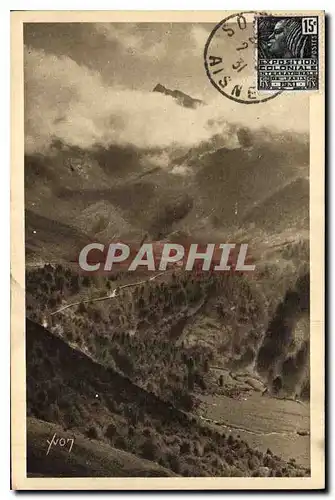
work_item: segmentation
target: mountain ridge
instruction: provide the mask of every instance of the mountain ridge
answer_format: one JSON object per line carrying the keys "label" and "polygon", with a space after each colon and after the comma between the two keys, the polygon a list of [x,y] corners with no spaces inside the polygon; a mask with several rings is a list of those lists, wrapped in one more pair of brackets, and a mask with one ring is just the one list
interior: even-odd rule
{"label": "mountain ridge", "polygon": [[169,96],[173,97],[179,104],[187,108],[191,108],[196,109],[197,107],[205,104],[203,100],[193,98],[190,96],[179,90],[171,90],[162,85],[159,83],[154,87],[153,92],[158,92],[163,94]]}

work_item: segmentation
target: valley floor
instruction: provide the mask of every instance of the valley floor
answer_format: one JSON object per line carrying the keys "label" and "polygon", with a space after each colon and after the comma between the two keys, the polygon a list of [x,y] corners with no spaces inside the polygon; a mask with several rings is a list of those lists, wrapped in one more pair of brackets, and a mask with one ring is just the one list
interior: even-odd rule
{"label": "valley floor", "polygon": [[296,463],[306,467],[310,466],[310,442],[309,429],[310,423],[309,404],[285,399],[279,399],[261,394],[256,392],[252,392],[240,399],[235,399],[220,395],[200,395],[201,404],[199,408],[199,414],[218,429],[222,428],[223,433],[231,432],[234,437],[238,435],[251,446],[265,452],[269,447],[274,454],[280,455],[286,460],[295,459]]}

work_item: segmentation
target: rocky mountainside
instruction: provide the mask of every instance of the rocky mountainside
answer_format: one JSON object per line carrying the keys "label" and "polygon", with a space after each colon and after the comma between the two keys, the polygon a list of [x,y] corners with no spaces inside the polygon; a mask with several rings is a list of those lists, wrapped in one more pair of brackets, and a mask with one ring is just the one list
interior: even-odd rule
{"label": "rocky mountainside", "polygon": [[195,99],[184,93],[178,90],[170,90],[159,83],[154,87],[153,92],[159,92],[165,95],[170,96],[177,100],[178,104],[188,108],[195,108],[199,106],[200,105],[204,104],[202,100],[196,99]]}

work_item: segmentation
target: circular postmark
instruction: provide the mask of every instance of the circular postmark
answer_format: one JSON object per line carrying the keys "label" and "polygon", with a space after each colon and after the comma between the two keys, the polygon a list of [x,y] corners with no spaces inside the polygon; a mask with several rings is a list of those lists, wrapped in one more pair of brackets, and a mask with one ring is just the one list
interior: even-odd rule
{"label": "circular postmark", "polygon": [[265,15],[265,13],[251,11],[232,14],[218,23],[212,31],[206,43],[204,51],[204,62],[207,75],[213,86],[224,96],[236,102],[246,104],[255,104],[265,102],[279,95],[282,92],[269,92],[257,90],[257,65],[256,56],[257,44],[255,28],[255,15]]}

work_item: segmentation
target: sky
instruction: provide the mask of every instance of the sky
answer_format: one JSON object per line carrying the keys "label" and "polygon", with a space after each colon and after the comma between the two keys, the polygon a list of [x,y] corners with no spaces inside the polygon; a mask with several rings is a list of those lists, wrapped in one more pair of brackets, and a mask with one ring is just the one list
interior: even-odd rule
{"label": "sky", "polygon": [[199,25],[180,23],[143,23],[137,24],[129,23],[58,23],[48,24],[41,23],[25,25],[25,44],[57,55],[66,55],[76,62],[100,73],[108,85],[121,85],[130,89],[151,91],[158,82],[171,89],[178,88],[195,97],[206,98],[211,98],[213,93],[208,84],[208,80],[204,70],[203,55],[205,42],[214,25]]}
{"label": "sky", "polygon": [[[287,92],[265,103],[249,105],[237,103],[226,98],[213,87],[205,73],[203,53],[206,41],[213,28],[214,24],[168,23],[34,23],[24,25],[25,61],[25,108],[26,148],[29,152],[46,150],[50,145],[52,138],[57,137],[73,145],[90,147],[95,144],[132,144],[139,147],[165,147],[175,144],[190,147],[198,144],[218,132],[217,128],[208,129],[208,122],[212,119],[224,119],[229,123],[236,123],[252,128],[269,127],[300,132],[308,131],[308,97]],[[169,98],[151,92],[158,82],[168,88],[181,90],[191,96],[205,101],[206,106],[196,111],[183,109]],[[231,58],[231,45],[221,47],[225,57]]]}

